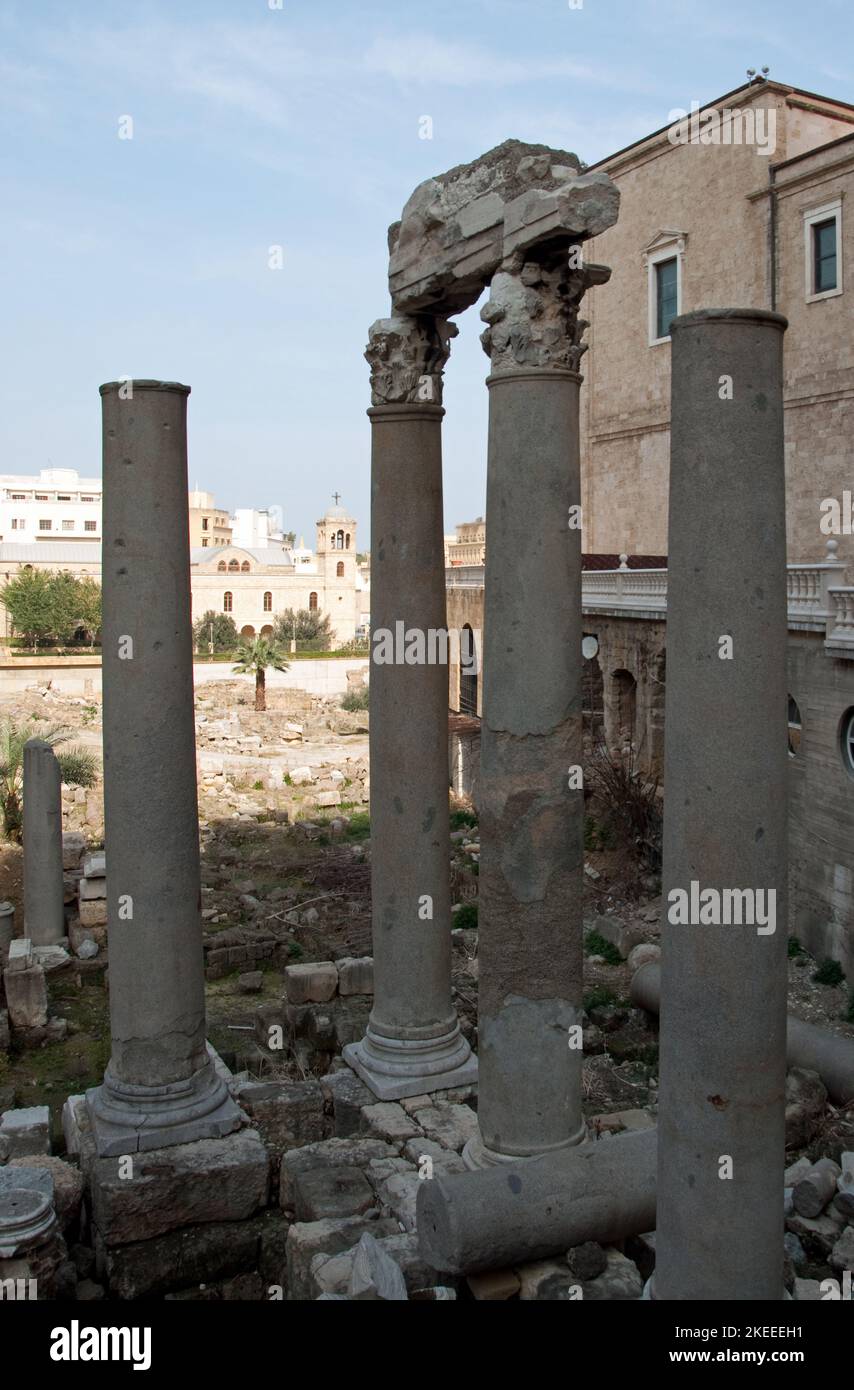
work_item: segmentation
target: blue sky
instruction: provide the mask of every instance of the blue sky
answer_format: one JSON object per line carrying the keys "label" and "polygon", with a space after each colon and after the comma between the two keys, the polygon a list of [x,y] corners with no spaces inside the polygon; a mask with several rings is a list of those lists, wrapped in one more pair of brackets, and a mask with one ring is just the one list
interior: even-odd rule
{"label": "blue sky", "polygon": [[[849,0],[716,0],[585,0],[577,10],[565,0],[280,0],[173,0],[0,0],[0,145],[3,353],[0,472],[30,472],[51,464],[100,474],[100,383],[124,375],[182,380],[190,384],[190,476],[227,507],[281,504],[288,525],[313,543],[313,525],[337,488],[360,522],[360,544],[366,545],[369,516],[368,368],[362,357],[369,323],[388,313],[386,231],[417,183],[512,137],[573,150],[590,163],[667,122],[670,109],[713,99],[745,81],[745,69],[769,64],[774,79],[854,101],[854,11]],[[446,528],[483,512],[487,422],[486,361],[477,338],[482,327],[474,308],[463,316],[446,377],[445,466]],[[282,270],[268,268],[268,249],[283,246]],[[122,116],[133,119],[133,139],[118,139]],[[433,118],[433,139],[418,138],[423,115]]]}

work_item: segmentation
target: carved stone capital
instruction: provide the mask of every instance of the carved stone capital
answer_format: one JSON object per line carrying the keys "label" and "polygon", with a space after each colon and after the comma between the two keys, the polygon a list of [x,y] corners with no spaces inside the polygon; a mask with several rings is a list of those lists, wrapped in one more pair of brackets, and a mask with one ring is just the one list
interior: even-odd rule
{"label": "carved stone capital", "polygon": [[369,343],[364,355],[371,368],[371,399],[374,406],[386,404],[425,404],[440,405],[442,400],[442,374],[450,353],[450,340],[458,334],[457,325],[429,314],[399,314],[387,319],[377,320],[369,329]]}
{"label": "carved stone capital", "polygon": [[579,317],[580,302],[588,286],[609,278],[605,268],[589,266],[573,268],[568,259],[562,264],[550,267],[528,260],[517,269],[501,269],[492,279],[489,299],[479,315],[488,326],[480,336],[484,351],[490,356],[493,371],[527,368],[559,368],[578,372],[581,358],[587,347],[582,340],[587,321]]}

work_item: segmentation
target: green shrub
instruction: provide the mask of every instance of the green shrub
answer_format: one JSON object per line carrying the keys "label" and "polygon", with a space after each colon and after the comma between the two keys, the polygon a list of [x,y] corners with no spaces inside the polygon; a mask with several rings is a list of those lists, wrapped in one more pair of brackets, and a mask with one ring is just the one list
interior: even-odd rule
{"label": "green shrub", "polygon": [[450,827],[452,831],[475,826],[478,819],[474,811],[469,810],[465,808],[459,808],[450,812]]}
{"label": "green shrub", "polygon": [[369,710],[369,687],[365,686],[359,689],[347,692],[341,699],[341,708],[349,712],[364,711]]}
{"label": "green shrub", "polygon": [[595,930],[589,930],[585,937],[585,950],[588,955],[598,955],[603,957],[606,962],[611,965],[619,965],[623,963],[623,958],[615,945],[608,941]]}
{"label": "green shrub", "polygon": [[462,904],[457,912],[452,915],[452,926],[455,928],[466,929],[476,929],[478,925],[478,906],[476,902],[469,901]]}
{"label": "green shrub", "polygon": [[613,991],[603,985],[598,985],[584,995],[583,1000],[583,1009],[589,1013],[593,1008],[617,1004],[617,996]]}
{"label": "green shrub", "polygon": [[805,954],[804,949],[796,936],[789,936],[788,941],[788,958],[793,959]]}
{"label": "green shrub", "polygon": [[811,977],[814,982],[829,985],[839,985],[844,981],[845,975],[839,963],[831,958],[825,958]]}

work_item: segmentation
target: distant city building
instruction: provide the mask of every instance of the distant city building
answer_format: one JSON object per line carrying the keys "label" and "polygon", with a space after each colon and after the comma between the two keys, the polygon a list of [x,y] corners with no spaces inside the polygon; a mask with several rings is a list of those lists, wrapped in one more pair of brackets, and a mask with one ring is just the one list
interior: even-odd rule
{"label": "distant city building", "polygon": [[190,543],[191,549],[220,547],[229,545],[233,539],[231,521],[227,511],[216,506],[213,494],[196,489],[189,492]]}
{"label": "distant city building", "polygon": [[242,508],[235,511],[231,520],[231,540],[234,545],[251,548],[265,548],[271,546],[281,546],[284,540],[278,508],[260,509]]}
{"label": "distant city building", "polygon": [[65,544],[84,541],[100,541],[102,487],[101,478],[81,478],[75,469],[48,468],[35,475],[0,475],[0,543],[30,546],[47,542]]}
{"label": "distant city building", "polygon": [[485,561],[485,523],[483,517],[478,517],[474,521],[458,524],[454,535],[445,536],[445,558],[446,566],[470,565],[482,565]]}
{"label": "distant city building", "polygon": [[335,642],[344,643],[354,640],[361,617],[361,595],[357,603],[356,521],[338,504],[318,520],[316,557],[302,546],[297,550],[272,545],[253,547],[232,545],[212,555],[202,548],[191,550],[191,584],[194,621],[209,611],[230,615],[242,637],[269,636],[276,616],[287,609],[317,611],[330,615]]}

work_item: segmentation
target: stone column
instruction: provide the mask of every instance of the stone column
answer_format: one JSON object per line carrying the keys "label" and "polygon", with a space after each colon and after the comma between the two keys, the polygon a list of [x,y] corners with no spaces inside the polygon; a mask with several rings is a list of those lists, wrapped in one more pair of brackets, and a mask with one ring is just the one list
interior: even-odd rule
{"label": "stone column", "polygon": [[129,1153],[227,1133],[243,1119],[211,1061],[206,1047],[190,603],[186,414],[188,387],[174,383],[139,381],[103,385],[103,733],[112,1052],[103,1085],[87,1094],[100,1155]]}
{"label": "stone column", "polygon": [[379,320],[371,327],[366,357],[372,368],[372,424],[371,611],[372,642],[370,743],[374,1005],[364,1040],[344,1048],[345,1058],[380,1099],[392,1099],[465,1085],[476,1077],[476,1060],[461,1033],[451,997],[448,772],[448,663],[441,651],[446,630],[441,441],[441,381],[455,326],[426,315]]}
{"label": "stone column", "polygon": [[685,315],[672,324],[672,429],[670,486],[660,1063],[657,1263],[651,1295],[661,1300],[780,1300],[782,1283],[787,920],[786,553],[782,389],[783,317],[766,311],[716,309]]}
{"label": "stone column", "polygon": [[489,325],[481,340],[491,359],[486,534],[483,709],[480,780],[479,971],[479,1137],[468,1145],[464,1156],[471,1167],[528,1157],[577,1144],[586,1134],[581,1107],[583,795],[579,774],[582,755],[581,649],[581,554],[578,405],[583,327],[576,310],[589,278],[582,272],[568,269],[566,249],[560,266],[531,263],[497,273],[481,316]]}
{"label": "stone column", "polygon": [[24,745],[23,772],[24,932],[35,948],[60,943],[66,935],[64,909],[64,885],[62,855],[61,773],[56,756],[51,746],[43,740],[34,737]]}

